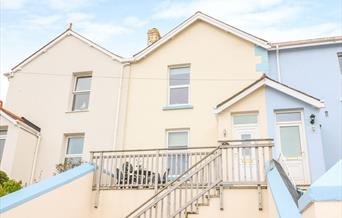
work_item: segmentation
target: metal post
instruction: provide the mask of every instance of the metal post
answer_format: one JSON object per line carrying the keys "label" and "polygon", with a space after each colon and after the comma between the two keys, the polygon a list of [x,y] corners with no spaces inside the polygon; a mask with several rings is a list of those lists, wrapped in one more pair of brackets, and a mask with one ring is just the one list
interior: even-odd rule
{"label": "metal post", "polygon": [[98,179],[96,189],[95,203],[94,206],[96,208],[98,208],[99,199],[100,191],[101,180],[102,176],[103,166],[103,152],[101,152],[100,161],[100,167]]}
{"label": "metal post", "polygon": [[158,181],[159,183],[158,178],[159,162],[159,154],[160,156],[159,152],[161,151],[157,150],[156,155],[156,163],[155,167],[156,165],[155,176],[155,181],[154,179],[155,185],[154,183],[155,187],[154,185],[155,193],[159,192],[158,191]]}

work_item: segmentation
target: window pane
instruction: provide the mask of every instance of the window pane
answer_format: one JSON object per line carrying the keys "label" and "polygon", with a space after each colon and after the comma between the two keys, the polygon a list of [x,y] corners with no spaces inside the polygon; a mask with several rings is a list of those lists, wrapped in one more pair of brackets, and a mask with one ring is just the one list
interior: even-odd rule
{"label": "window pane", "polygon": [[82,154],[83,152],[84,137],[70,137],[72,138],[68,138],[67,154]]}
{"label": "window pane", "polygon": [[74,94],[73,109],[74,110],[84,110],[88,108],[89,100],[89,94],[91,93],[87,92],[85,93],[80,93]]}
{"label": "window pane", "polygon": [[5,139],[0,139],[0,162],[1,162],[4,150],[5,143]]}
{"label": "window pane", "polygon": [[7,130],[0,130],[0,136],[3,136],[7,134]]}
{"label": "window pane", "polygon": [[289,126],[285,127],[280,127],[280,136],[281,148],[282,152],[285,157],[297,157],[301,156],[301,147],[300,134],[300,130],[298,126]]}
{"label": "window pane", "polygon": [[170,80],[169,82],[170,86],[177,85],[187,85],[189,84],[190,74],[190,68],[188,67],[183,67],[179,68],[171,68],[170,71]]}
{"label": "window pane", "polygon": [[168,135],[168,146],[171,147],[184,147],[188,146],[188,132],[169,132]]}
{"label": "window pane", "polygon": [[78,91],[86,90],[90,90],[91,82],[91,78],[93,77],[89,76],[87,77],[77,77],[76,86],[75,90]]}
{"label": "window pane", "polygon": [[185,88],[171,88],[170,91],[170,104],[188,104],[189,97],[188,96],[188,87],[183,87]]}
{"label": "window pane", "polygon": [[248,114],[250,115],[235,115],[233,118],[233,123],[236,124],[256,124],[257,122],[257,115],[253,114]]}
{"label": "window pane", "polygon": [[276,116],[276,121],[279,122],[297,121],[299,121],[301,120],[301,113],[299,112],[295,112],[291,113],[277,113]]}

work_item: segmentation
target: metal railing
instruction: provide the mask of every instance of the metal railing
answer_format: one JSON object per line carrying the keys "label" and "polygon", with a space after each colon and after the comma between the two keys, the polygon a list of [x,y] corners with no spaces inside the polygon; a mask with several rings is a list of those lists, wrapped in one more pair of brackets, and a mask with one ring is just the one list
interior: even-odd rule
{"label": "metal railing", "polygon": [[250,140],[240,140],[220,141],[222,151],[223,171],[223,180],[224,184],[231,185],[260,185],[266,183],[266,178],[265,165],[267,161],[272,160],[272,155],[273,139],[252,139]]}
{"label": "metal railing", "polygon": [[133,218],[148,217],[152,218],[173,217],[187,217],[187,214],[191,213],[195,213],[200,205],[205,204],[208,199],[211,195],[211,190],[213,189],[222,182],[221,166],[222,160],[222,151],[220,146],[201,159],[201,160],[184,172],[173,181],[126,216],[126,218]]}
{"label": "metal railing", "polygon": [[96,166],[96,170],[93,184],[93,188],[104,190],[107,189],[115,189],[142,188],[157,189],[174,180],[178,176],[195,164],[216,147],[194,147],[196,148],[154,149],[124,150],[114,151],[95,151],[91,152],[91,162]]}

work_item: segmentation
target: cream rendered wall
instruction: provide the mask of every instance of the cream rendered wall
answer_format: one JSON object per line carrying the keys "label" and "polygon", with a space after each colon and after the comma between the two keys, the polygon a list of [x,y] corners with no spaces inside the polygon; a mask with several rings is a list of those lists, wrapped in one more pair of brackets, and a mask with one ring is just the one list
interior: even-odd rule
{"label": "cream rendered wall", "polygon": [[[85,133],[85,140],[84,155],[87,160],[90,150],[106,150],[113,149],[115,116],[117,107],[118,90],[122,65],[108,56],[71,35],[62,40],[43,54],[22,68],[10,81],[6,103],[6,108],[27,118],[42,129],[42,136],[35,178],[39,180],[51,176],[55,171],[55,165],[62,162],[66,147],[65,145],[64,134],[75,133]],[[73,84],[74,80],[73,74],[74,72],[92,71],[92,80],[90,97],[89,110],[85,112],[70,112],[71,106]]]}
{"label": "cream rendered wall", "polygon": [[322,201],[320,202],[315,202],[313,203],[307,208],[302,212],[302,218],[319,218],[323,217],[326,218],[341,218],[342,216],[342,202],[340,201]]}
{"label": "cream rendered wall", "polygon": [[[190,146],[217,146],[217,122],[212,110],[214,106],[232,95],[260,77],[262,73],[256,72],[256,65],[261,59],[255,56],[255,46],[250,43],[201,21],[197,21],[188,28],[145,58],[131,66],[131,77],[129,85],[126,123],[124,141],[124,148],[142,148],[161,147],[165,146],[165,130],[176,128],[190,128]],[[163,111],[162,107],[167,106],[168,80],[168,65],[190,64],[191,68],[190,78],[191,76],[190,101],[194,109]]]}
{"label": "cream rendered wall", "polygon": [[270,195],[268,193],[266,189],[262,190],[262,201],[263,209],[259,212],[258,197],[258,193],[256,189],[245,189],[224,189],[224,210],[220,210],[220,202],[219,198],[211,198],[209,206],[205,206],[199,207],[199,213],[194,215],[189,215],[189,218],[206,218],[210,217],[217,218],[224,218],[228,217],[237,218],[276,218],[279,216],[274,216],[275,214],[271,211],[275,208],[269,208],[270,204],[268,203]]}
{"label": "cream rendered wall", "polygon": [[[136,190],[114,190],[102,191],[100,192],[99,203],[98,208],[92,207],[91,218],[114,218],[112,217],[120,218],[124,217],[139,206],[149,198],[154,195],[155,192],[152,190]],[[95,198],[95,190],[93,193],[93,202]]]}
{"label": "cream rendered wall", "polygon": [[[232,115],[239,113],[257,113],[258,119],[258,124],[259,138],[268,138],[267,125],[267,113],[266,108],[265,87],[260,88],[231,106],[217,115],[218,123],[218,138],[221,140],[233,139],[233,131],[232,133],[233,126]],[[226,137],[224,137],[224,130],[226,130]]]}
{"label": "cream rendered wall", "polygon": [[29,184],[32,170],[33,162],[37,141],[37,137],[16,125],[4,118],[5,117],[0,116],[0,126],[3,127],[3,126],[7,127],[7,132],[4,150],[1,163],[0,169],[6,172],[10,178],[20,181],[22,181],[24,185]]}
{"label": "cream rendered wall", "polygon": [[80,178],[62,186],[54,190],[42,195],[16,207],[9,210],[1,214],[1,218],[43,218],[47,217],[52,218],[59,218],[63,217],[68,218],[90,218],[91,211],[92,207],[92,194],[91,189],[93,177],[93,173],[89,173],[84,176]]}

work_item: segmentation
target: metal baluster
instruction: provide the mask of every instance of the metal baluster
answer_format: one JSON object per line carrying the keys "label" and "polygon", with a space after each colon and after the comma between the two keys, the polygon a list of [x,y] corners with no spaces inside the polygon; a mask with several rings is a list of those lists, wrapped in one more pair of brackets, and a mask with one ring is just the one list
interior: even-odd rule
{"label": "metal baluster", "polygon": [[101,180],[103,165],[103,152],[101,152],[100,161],[99,179],[97,185],[97,187],[95,199],[95,203],[94,207],[97,208],[98,206],[99,199],[100,189]]}
{"label": "metal baluster", "polygon": [[170,192],[167,196],[167,218],[170,218],[171,216],[171,198],[170,200],[171,196],[171,194]]}
{"label": "metal baluster", "polygon": [[155,173],[154,186],[155,192],[156,194],[158,190],[159,170],[159,154],[160,156],[159,150],[157,150],[156,157],[156,166]]}
{"label": "metal baluster", "polygon": [[118,188],[122,188],[123,173],[124,173],[122,170],[122,156],[120,155],[118,155],[118,160],[119,162],[118,167],[119,171],[117,172],[119,172],[118,181]]}
{"label": "metal baluster", "polygon": [[256,170],[257,182],[260,183],[260,170],[259,155],[259,147],[257,147],[255,148],[256,164]]}

